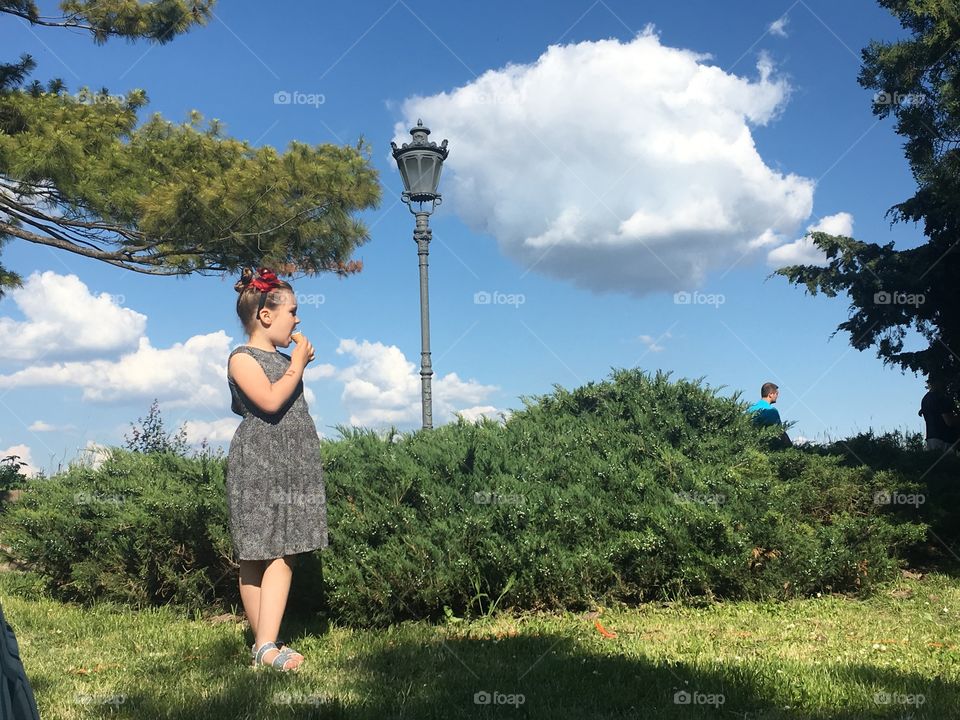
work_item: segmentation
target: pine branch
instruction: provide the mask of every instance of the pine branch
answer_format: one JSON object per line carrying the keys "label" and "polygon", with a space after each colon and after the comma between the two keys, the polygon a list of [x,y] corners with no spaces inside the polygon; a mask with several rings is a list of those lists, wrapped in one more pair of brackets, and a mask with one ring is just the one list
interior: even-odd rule
{"label": "pine branch", "polygon": [[[28,13],[11,8],[0,8],[0,13],[8,14],[28,21],[32,25],[37,25],[51,27],[72,28],[86,30],[93,32],[95,29],[92,25],[85,24],[76,20],[79,15],[75,13],[68,16],[64,16],[58,19],[54,19],[53,17],[33,16]],[[112,32],[111,34],[119,35],[120,33]]]}
{"label": "pine branch", "polygon": [[[120,252],[110,253],[94,249],[84,248],[66,239],[52,236],[41,236],[0,220],[0,234],[5,234],[38,244],[49,246],[112,264],[122,268],[153,275],[178,275],[183,274],[179,269],[168,267],[148,268],[143,266],[153,264],[149,258],[138,258],[132,261],[124,257],[124,253]],[[213,264],[204,269],[223,269],[217,264]]]}

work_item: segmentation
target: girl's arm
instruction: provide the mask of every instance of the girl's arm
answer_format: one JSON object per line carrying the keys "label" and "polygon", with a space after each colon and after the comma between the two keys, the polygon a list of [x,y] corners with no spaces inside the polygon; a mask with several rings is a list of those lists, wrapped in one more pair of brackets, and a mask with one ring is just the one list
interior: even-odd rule
{"label": "girl's arm", "polygon": [[307,341],[298,345],[292,354],[290,366],[282,377],[271,384],[263,369],[253,357],[245,353],[237,353],[230,358],[228,367],[230,375],[243,393],[264,413],[271,414],[278,412],[294,393],[301,380],[305,366],[313,356],[313,347]]}

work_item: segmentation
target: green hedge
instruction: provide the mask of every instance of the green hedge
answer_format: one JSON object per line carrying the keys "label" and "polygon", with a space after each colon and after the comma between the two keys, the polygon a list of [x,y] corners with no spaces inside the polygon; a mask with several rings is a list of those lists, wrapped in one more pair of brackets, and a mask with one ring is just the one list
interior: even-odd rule
{"label": "green hedge", "polygon": [[223,460],[208,457],[186,458],[170,453],[140,454],[116,448],[97,470],[77,465],[57,476],[28,482],[21,497],[0,516],[0,542],[9,558],[45,578],[51,591],[61,598],[87,602],[103,599],[141,606],[168,603],[197,608],[221,601],[235,602],[238,598],[227,529]]}
{"label": "green hedge", "polygon": [[841,458],[846,467],[866,466],[877,472],[884,472],[893,477],[916,479],[913,483],[893,484],[882,491],[878,501],[886,505],[886,511],[924,523],[928,526],[928,543],[910,548],[909,561],[922,565],[931,565],[956,570],[960,564],[960,462],[959,456],[925,451],[923,436],[918,433],[892,432],[877,436],[871,432],[865,432],[818,449],[823,454]]}
{"label": "green hedge", "polygon": [[896,472],[844,465],[843,458],[799,450],[771,451],[779,431],[754,429],[736,398],[723,398],[696,382],[670,382],[667,376],[620,370],[604,382],[532,399],[503,426],[492,422],[451,424],[426,433],[382,437],[368,431],[345,431],[343,439],[324,446],[328,484],[337,494],[331,521],[336,543],[326,562],[331,608],[352,623],[389,622],[405,617],[438,616],[447,605],[453,612],[486,612],[492,602],[522,608],[583,608],[597,602],[630,602],[697,595],[732,598],[859,590],[896,572],[898,552],[924,538],[924,527],[875,504],[875,494],[891,487],[910,487]]}
{"label": "green hedge", "polygon": [[[850,463],[849,456],[820,449],[774,451],[777,430],[753,428],[738,397],[723,397],[701,384],[633,371],[616,371],[605,381],[530,399],[504,423],[459,421],[430,431],[405,434],[342,428],[342,439],[322,443],[329,507],[331,546],[322,556],[327,605],[341,621],[359,625],[384,624],[407,618],[486,613],[494,606],[520,609],[585,608],[594,604],[696,596],[724,598],[781,597],[830,591],[857,592],[895,573],[905,550],[923,542],[926,530],[911,510],[876,504],[877,492],[916,489],[909,472]],[[51,588],[82,601],[102,596],[133,603],[174,602],[192,606],[237,598],[228,555],[222,461],[143,456],[119,451],[99,471],[80,470],[30,485],[22,500],[3,517],[0,539],[15,558],[46,577]],[[79,506],[73,497],[83,491],[96,501]]]}

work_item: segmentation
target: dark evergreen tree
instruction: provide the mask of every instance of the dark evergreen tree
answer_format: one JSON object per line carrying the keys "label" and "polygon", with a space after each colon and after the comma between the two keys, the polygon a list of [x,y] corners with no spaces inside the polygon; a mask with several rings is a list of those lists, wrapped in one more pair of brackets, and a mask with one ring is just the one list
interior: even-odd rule
{"label": "dark evergreen tree", "polygon": [[[851,300],[850,317],[837,328],[849,332],[851,344],[860,351],[873,347],[884,362],[909,370],[943,377],[955,393],[960,387],[960,238],[960,5],[954,0],[878,0],[895,15],[912,37],[898,42],[873,42],[864,50],[859,82],[863,87],[874,90],[873,113],[880,118],[895,117],[895,131],[904,138],[905,153],[918,187],[915,195],[891,208],[888,214],[896,222],[910,221],[921,226],[926,240],[916,248],[904,249],[820,233],[812,233],[813,242],[826,253],[829,263],[824,267],[801,265],[786,267],[776,271],[794,283],[805,285],[810,294],[823,293],[831,297],[845,291]],[[922,347],[912,348],[911,328],[920,334]]]}

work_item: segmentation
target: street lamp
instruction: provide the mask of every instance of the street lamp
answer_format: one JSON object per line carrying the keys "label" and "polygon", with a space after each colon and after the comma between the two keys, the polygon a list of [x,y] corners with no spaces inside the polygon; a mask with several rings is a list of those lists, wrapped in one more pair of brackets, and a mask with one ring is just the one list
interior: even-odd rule
{"label": "street lamp", "polygon": [[437,192],[443,163],[448,154],[446,138],[439,147],[435,142],[428,141],[429,129],[423,126],[422,120],[418,120],[417,126],[411,129],[412,141],[399,147],[391,141],[393,156],[397,163],[405,189],[400,197],[417,219],[413,235],[418,247],[420,286],[421,340],[422,425],[424,429],[432,429],[432,393],[431,382],[433,373],[430,354],[428,275],[428,253],[432,232],[428,226],[428,217],[442,201],[441,195]]}

